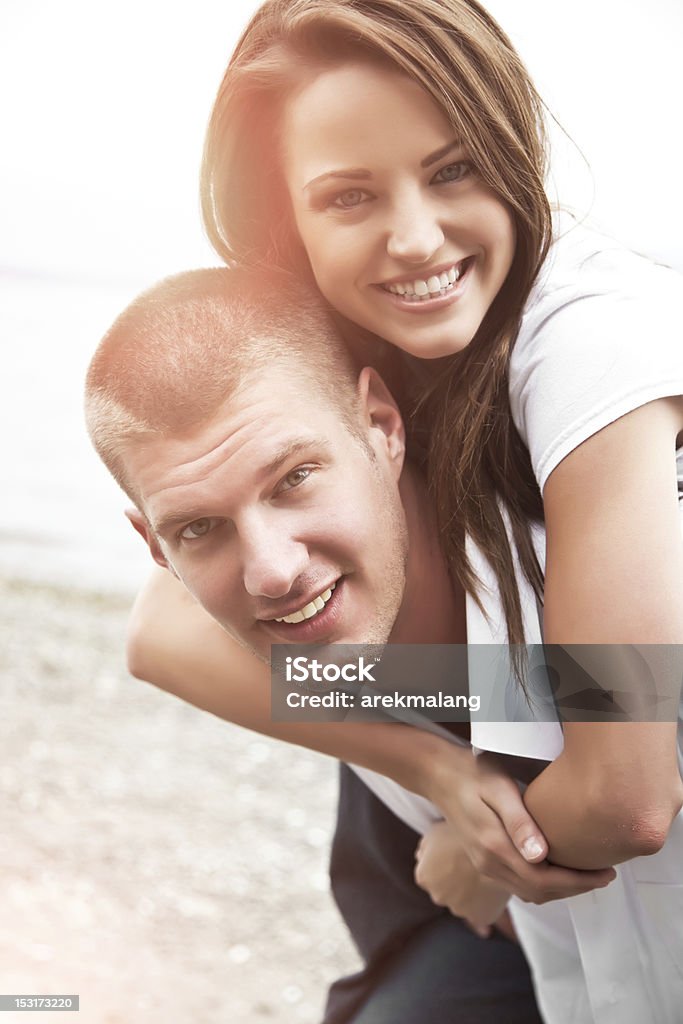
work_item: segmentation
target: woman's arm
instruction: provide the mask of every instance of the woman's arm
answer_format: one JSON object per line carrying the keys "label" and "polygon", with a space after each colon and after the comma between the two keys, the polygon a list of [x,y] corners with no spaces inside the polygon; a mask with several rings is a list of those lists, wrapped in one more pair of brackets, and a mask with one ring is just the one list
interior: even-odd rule
{"label": "woman's arm", "polygon": [[[517,785],[492,758],[474,758],[470,752],[428,732],[399,724],[361,723],[281,723],[270,721],[270,669],[229,637],[206,613],[168,571],[158,569],[140,594],[131,615],[127,658],[132,673],[205,710],[244,727],[380,772],[412,791],[432,800],[455,828],[473,864],[496,882],[537,902],[587,891],[608,881],[612,873],[578,872],[532,862],[544,859],[547,849],[543,836],[524,807]],[[522,853],[528,840],[533,844]]]}
{"label": "woman's arm", "polygon": [[[637,691],[639,655],[632,657],[632,644],[646,645],[646,659],[654,670],[659,694],[668,687],[678,705],[681,682],[680,657],[667,658],[667,650],[677,652],[683,642],[683,549],[677,497],[674,445],[683,425],[683,404],[680,400],[651,403],[597,433],[566,458],[550,477],[544,493],[548,539],[544,630],[547,643],[596,645],[600,663],[615,673],[612,679],[602,679],[608,689]],[[635,721],[626,723],[565,723],[563,753],[530,784],[523,799],[548,838],[552,862],[579,868],[601,868],[661,849],[671,822],[683,803],[683,786],[678,769],[675,722],[652,723]],[[416,878],[436,901],[466,915],[473,897],[460,880],[470,852],[454,829],[436,825],[421,842]],[[592,668],[590,648],[578,652],[586,668]],[[479,872],[488,875],[486,861],[478,862]]]}
{"label": "woman's arm", "polygon": [[[548,644],[615,645],[683,645],[683,557],[675,465],[676,438],[683,428],[683,400],[665,399],[641,407],[597,433],[565,458],[550,476],[544,492],[547,538],[544,638]],[[574,867],[602,867],[661,849],[672,820],[683,804],[683,787],[677,763],[676,722],[632,722],[624,723],[566,723],[564,752],[528,787],[524,801],[548,838],[552,861]],[[603,680],[608,688],[624,690],[625,648],[599,648],[604,664],[614,664],[612,678]],[[667,686],[677,705],[682,676],[663,669],[656,680],[659,691]],[[651,648],[654,660],[665,648]]]}

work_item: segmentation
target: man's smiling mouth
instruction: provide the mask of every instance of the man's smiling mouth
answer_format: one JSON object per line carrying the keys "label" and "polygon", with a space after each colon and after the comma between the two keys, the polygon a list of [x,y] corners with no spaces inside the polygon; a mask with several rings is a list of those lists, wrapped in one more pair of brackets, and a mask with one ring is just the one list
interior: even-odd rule
{"label": "man's smiling mouth", "polygon": [[315,617],[325,606],[330,599],[336,586],[336,581],[332,586],[328,588],[300,609],[286,616],[272,620],[279,623],[288,623],[295,624]]}

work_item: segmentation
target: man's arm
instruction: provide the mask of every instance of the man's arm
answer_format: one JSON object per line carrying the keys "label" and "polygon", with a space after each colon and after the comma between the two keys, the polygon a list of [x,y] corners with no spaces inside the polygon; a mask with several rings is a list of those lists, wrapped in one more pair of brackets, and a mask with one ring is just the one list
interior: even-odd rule
{"label": "man's arm", "polygon": [[[492,880],[538,901],[584,892],[608,881],[612,873],[578,872],[532,862],[544,859],[547,849],[544,838],[526,810],[515,782],[492,760],[473,757],[470,750],[447,741],[434,734],[397,723],[276,723],[270,717],[270,669],[227,636],[168,571],[157,570],[138,598],[131,617],[128,652],[129,667],[133,675],[146,680],[207,711],[242,726],[380,772],[412,791],[432,800],[453,825],[474,863],[485,865]],[[528,839],[533,840],[531,851],[521,852]]]}
{"label": "man's arm", "polygon": [[397,724],[328,722],[324,723],[274,722],[271,718],[271,676],[269,667],[230,637],[196,602],[183,585],[166,570],[156,569],[134,604],[129,625],[127,652],[128,667],[131,674],[227,721],[256,732],[378,771],[414,792],[423,791],[432,765],[440,755],[456,765],[467,754],[433,734]]}

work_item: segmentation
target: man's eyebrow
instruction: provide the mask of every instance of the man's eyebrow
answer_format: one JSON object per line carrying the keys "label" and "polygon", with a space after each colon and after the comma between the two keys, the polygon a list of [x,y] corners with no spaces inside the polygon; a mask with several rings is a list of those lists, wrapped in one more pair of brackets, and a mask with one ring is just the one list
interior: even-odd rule
{"label": "man's eyebrow", "polygon": [[[305,452],[311,452],[314,448],[317,453],[329,456],[333,453],[331,443],[321,439],[301,436],[293,438],[277,449],[272,459],[257,471],[258,480],[264,480],[274,475],[289,461],[296,456]],[[151,524],[155,534],[162,537],[169,533],[174,527],[192,522],[197,519],[209,517],[206,508],[188,506],[186,509],[175,511],[163,516],[157,521]]]}
{"label": "man's eyebrow", "polygon": [[163,516],[156,521],[151,521],[151,526],[154,533],[158,536],[163,537],[172,531],[174,527],[184,524],[188,524],[198,519],[206,517],[206,512],[199,508],[188,507],[187,509],[171,513]]}
{"label": "man's eyebrow", "polygon": [[329,456],[332,452],[332,448],[329,442],[320,439],[308,437],[300,437],[292,439],[278,449],[271,461],[267,463],[258,474],[265,478],[275,474],[293,457],[315,448],[319,452]]}

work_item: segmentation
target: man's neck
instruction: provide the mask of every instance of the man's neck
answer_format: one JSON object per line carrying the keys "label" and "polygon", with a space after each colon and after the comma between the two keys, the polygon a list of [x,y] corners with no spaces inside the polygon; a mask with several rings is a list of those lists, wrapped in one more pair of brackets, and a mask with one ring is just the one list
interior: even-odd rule
{"label": "man's neck", "polygon": [[400,485],[408,530],[409,545],[404,596],[390,639],[391,643],[421,643],[442,644],[466,642],[464,593],[459,585],[454,585],[450,578],[445,557],[440,546],[435,512],[423,479],[416,469],[409,464],[404,467]]}

